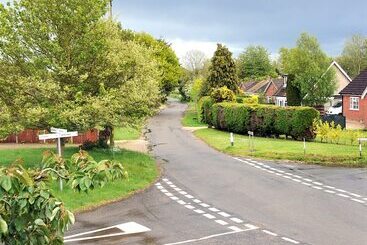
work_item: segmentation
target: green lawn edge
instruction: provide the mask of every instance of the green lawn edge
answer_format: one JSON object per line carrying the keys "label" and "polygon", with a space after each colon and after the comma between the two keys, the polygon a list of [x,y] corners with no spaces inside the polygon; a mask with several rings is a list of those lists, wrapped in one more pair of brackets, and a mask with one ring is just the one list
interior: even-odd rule
{"label": "green lawn edge", "polygon": [[[92,210],[101,206],[126,199],[149,188],[160,178],[161,170],[159,165],[151,155],[127,150],[121,150],[118,152],[112,152],[108,150],[94,150],[89,152],[96,160],[113,159],[122,162],[129,175],[128,179],[117,180],[107,183],[104,187],[93,190],[87,193],[79,193],[72,190],[67,186],[65,186],[63,192],[59,191],[57,183],[50,183],[53,193],[62,200],[67,208],[76,213],[79,213]],[[51,149],[16,149],[14,150],[0,150],[0,165],[9,165],[19,157],[24,159],[24,166],[30,168],[38,167],[41,160],[43,152]],[[67,158],[78,151],[76,147],[65,148],[65,157]]]}
{"label": "green lawn edge", "polygon": [[303,154],[303,142],[291,140],[266,138],[255,137],[255,151],[251,153],[249,149],[248,136],[234,134],[235,142],[233,148],[229,142],[229,134],[230,133],[214,129],[200,129],[194,132],[194,135],[211,147],[219,151],[233,156],[246,157],[251,157],[270,160],[283,160],[300,163],[311,164],[333,167],[367,167],[367,153],[365,153],[361,159],[359,156],[358,146],[332,144],[315,142],[306,142],[306,155]]}

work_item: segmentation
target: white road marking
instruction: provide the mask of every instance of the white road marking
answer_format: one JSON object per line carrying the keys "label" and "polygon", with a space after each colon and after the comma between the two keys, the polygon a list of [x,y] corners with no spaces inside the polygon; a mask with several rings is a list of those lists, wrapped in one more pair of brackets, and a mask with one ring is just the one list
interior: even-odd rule
{"label": "white road marking", "polygon": [[318,186],[312,186],[312,188],[320,190],[324,189],[323,188]]}
{"label": "white road marking", "polygon": [[340,193],[336,195],[347,198],[351,198],[347,195],[343,194],[340,194]]}
{"label": "white road marking", "polygon": [[193,202],[197,203],[201,203],[201,201],[197,199],[194,199]]}
{"label": "white road marking", "polygon": [[349,194],[356,197],[361,198],[362,196],[361,195],[349,192],[347,193]]}
{"label": "white road marking", "polygon": [[162,184],[158,182],[159,183],[154,184],[157,186],[160,186]]}
{"label": "white road marking", "polygon": [[185,205],[187,203],[182,200],[178,200],[177,202],[182,205]]}
{"label": "white road marking", "polygon": [[223,212],[219,212],[218,214],[224,217],[230,217],[231,215],[227,213]]}
{"label": "white road marking", "polygon": [[335,194],[335,191],[327,190],[323,190],[328,193]]}
{"label": "white road marking", "polygon": [[267,172],[274,174],[275,172],[271,170],[267,170]]}
{"label": "white road marking", "polygon": [[201,214],[205,213],[203,210],[197,209],[193,211],[197,213],[199,214]]}
{"label": "white road marking", "polygon": [[176,245],[181,244],[192,243],[200,241],[206,240],[217,237],[229,235],[241,232],[251,231],[249,230],[241,230],[239,231],[233,231],[224,233],[216,234],[204,237],[201,238],[188,240],[179,242],[164,244],[165,245]]}
{"label": "white road marking", "polygon": [[166,193],[167,193],[169,192],[165,189],[161,189],[161,192]]}
{"label": "white road marking", "polygon": [[168,186],[171,186],[169,187],[176,188],[176,186],[172,184]]}
{"label": "white road marking", "polygon": [[302,179],[308,182],[312,182],[312,180],[307,178],[304,178]]}
{"label": "white road marking", "polygon": [[169,198],[173,199],[171,200],[178,200],[180,198],[173,196]]}
{"label": "white road marking", "polygon": [[205,208],[209,207],[211,206],[205,203],[202,203],[199,205]]}
{"label": "white road marking", "polygon": [[190,209],[194,209],[195,207],[191,205],[185,205],[186,208]]}
{"label": "white road marking", "polygon": [[209,219],[215,219],[216,217],[214,215],[208,214],[207,213],[202,215]]}
{"label": "white road marking", "polygon": [[174,188],[174,190],[178,192],[182,190],[179,188]]}
{"label": "white road marking", "polygon": [[190,199],[192,199],[195,198],[191,195],[186,195],[184,196]]}
{"label": "white road marking", "polygon": [[291,177],[286,175],[281,176],[288,179],[291,179]]}
{"label": "white road marking", "polygon": [[307,186],[311,186],[312,184],[304,182],[302,182],[300,183]]}
{"label": "white road marking", "polygon": [[325,187],[331,189],[337,189],[335,187],[326,185]]}
{"label": "white road marking", "polygon": [[160,185],[156,187],[158,188],[156,189],[163,189],[164,187]]}
{"label": "white road marking", "polygon": [[166,181],[170,181],[166,178],[164,178],[163,181],[168,182]]}
{"label": "white road marking", "polygon": [[239,223],[243,223],[243,220],[239,219],[234,217],[235,218],[230,218],[233,222],[241,224]]}
{"label": "white road marking", "polygon": [[215,212],[219,212],[220,210],[216,208],[212,207],[213,208],[209,208],[210,211]]}
{"label": "white road marking", "polygon": [[297,182],[301,182],[301,180],[292,178],[293,181]]}
{"label": "white road marking", "polygon": [[276,175],[280,176],[284,176],[282,174],[278,173],[276,173]]}
{"label": "white road marking", "polygon": [[188,193],[184,191],[180,191],[179,193],[183,195],[186,195]]}
{"label": "white road marking", "polygon": [[262,230],[263,232],[269,235],[274,236],[279,236],[277,234],[267,230]]}
{"label": "white road marking", "polygon": [[282,237],[282,239],[288,242],[290,242],[294,244],[299,244],[299,242],[292,239],[286,237]]}
{"label": "white road marking", "polygon": [[339,192],[346,193],[347,191],[340,189],[335,189]]}
{"label": "white road marking", "polygon": [[165,182],[169,185],[172,185],[173,183],[169,181]]}
{"label": "white road marking", "polygon": [[252,230],[260,228],[256,226],[251,224],[245,224],[245,228],[246,226],[247,228]]}
{"label": "white road marking", "polygon": [[319,182],[315,182],[315,181],[311,183],[322,186],[323,184]]}
{"label": "white road marking", "polygon": [[294,175],[296,174],[292,175],[297,178],[302,179],[302,177],[298,175]]}
{"label": "white road marking", "polygon": [[215,220],[216,223],[223,225],[228,225],[228,223],[222,220]]}
{"label": "white road marking", "polygon": [[230,229],[237,232],[243,231],[243,230],[235,226],[229,226],[231,227],[227,227]]}
{"label": "white road marking", "polygon": [[172,197],[174,195],[172,194],[168,192],[169,193],[165,193],[165,195],[169,196],[167,197]]}
{"label": "white road marking", "polygon": [[350,200],[356,201],[354,202],[364,203],[366,202],[358,199],[353,198]]}
{"label": "white road marking", "polygon": [[[133,222],[127,222],[129,223],[125,223],[100,229],[98,229],[69,236],[65,237],[64,238],[64,243],[74,242],[79,241],[84,241],[112,237],[135,234],[151,231],[150,229],[137,223]],[[113,229],[116,228],[120,230],[121,232],[114,233],[110,234],[96,236],[84,237],[80,237],[82,236],[89,235],[100,232],[109,230]]]}

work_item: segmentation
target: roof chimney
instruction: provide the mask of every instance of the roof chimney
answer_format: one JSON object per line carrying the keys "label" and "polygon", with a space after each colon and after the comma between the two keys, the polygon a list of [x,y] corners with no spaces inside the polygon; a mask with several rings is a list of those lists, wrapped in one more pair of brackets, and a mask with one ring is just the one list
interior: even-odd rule
{"label": "roof chimney", "polygon": [[286,88],[287,86],[288,75],[286,74],[284,74],[283,77],[283,88]]}

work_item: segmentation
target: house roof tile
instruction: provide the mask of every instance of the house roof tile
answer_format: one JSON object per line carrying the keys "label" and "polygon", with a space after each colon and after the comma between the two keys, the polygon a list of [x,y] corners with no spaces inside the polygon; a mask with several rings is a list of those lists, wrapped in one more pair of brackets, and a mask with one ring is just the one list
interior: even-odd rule
{"label": "house roof tile", "polygon": [[363,95],[363,94],[367,87],[367,69],[363,71],[344,88],[340,93],[340,94],[345,95]]}

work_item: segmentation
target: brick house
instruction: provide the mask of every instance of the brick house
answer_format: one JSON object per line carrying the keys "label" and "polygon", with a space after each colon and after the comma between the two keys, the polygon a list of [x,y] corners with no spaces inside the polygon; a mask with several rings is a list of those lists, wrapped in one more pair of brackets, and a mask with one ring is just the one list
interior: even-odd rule
{"label": "brick house", "polygon": [[346,118],[346,128],[367,128],[367,100],[366,96],[367,92],[367,69],[363,71],[344,88],[340,93],[342,96],[343,110],[343,114]]}

